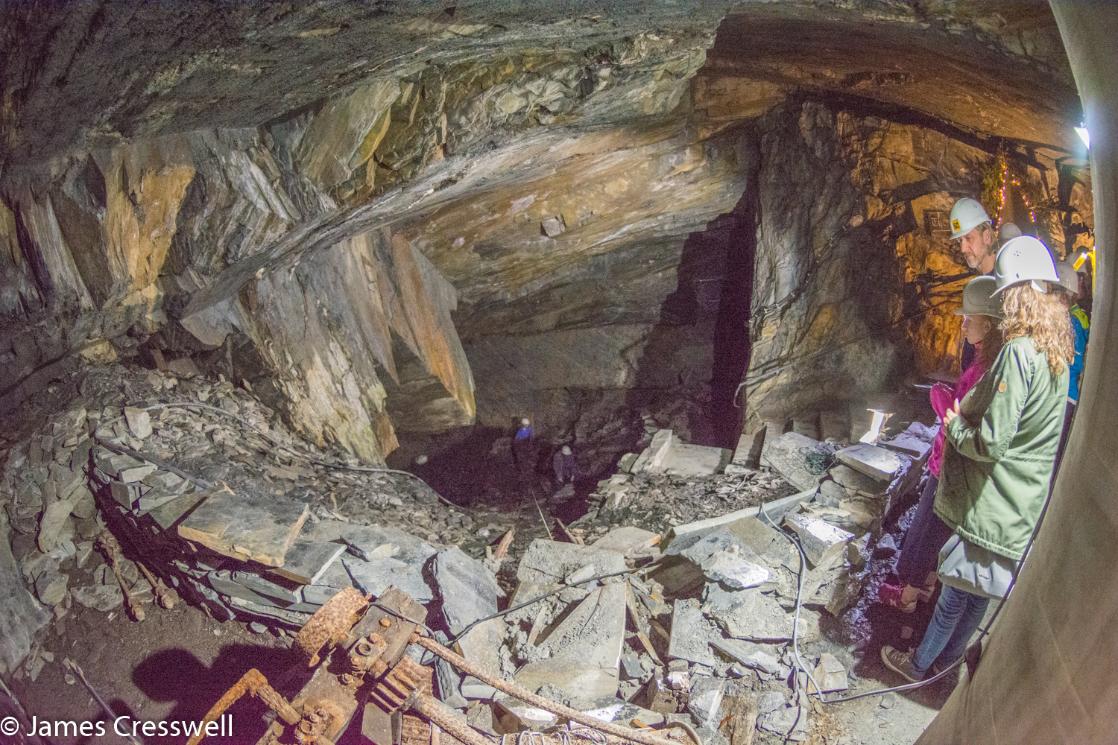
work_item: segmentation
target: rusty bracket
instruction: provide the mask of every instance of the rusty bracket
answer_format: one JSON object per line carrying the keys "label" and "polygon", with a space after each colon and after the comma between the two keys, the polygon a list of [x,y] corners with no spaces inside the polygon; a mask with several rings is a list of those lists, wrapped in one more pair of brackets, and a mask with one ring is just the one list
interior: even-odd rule
{"label": "rusty bracket", "polygon": [[246,694],[259,698],[268,708],[275,712],[280,719],[289,725],[296,726],[302,719],[300,712],[269,684],[265,676],[255,668],[251,668],[219,698],[205,715],[197,733],[188,740],[187,745],[198,745],[205,737],[205,724],[217,721],[225,711]]}

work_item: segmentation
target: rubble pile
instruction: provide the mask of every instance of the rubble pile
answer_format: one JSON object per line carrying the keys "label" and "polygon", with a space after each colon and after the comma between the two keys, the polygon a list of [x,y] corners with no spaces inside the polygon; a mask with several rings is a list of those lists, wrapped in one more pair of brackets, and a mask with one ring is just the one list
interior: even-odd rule
{"label": "rubble pile", "polygon": [[589,498],[590,508],[586,516],[572,525],[595,538],[618,526],[630,525],[658,532],[669,530],[673,526],[718,516],[789,495],[796,490],[781,473],[761,471],[743,466],[747,447],[744,442],[734,451],[684,443],[669,428],[654,431],[650,444],[640,454],[630,453],[620,457],[619,472],[600,482]]}
{"label": "rubble pile", "polygon": [[[499,515],[480,514],[489,523],[481,529],[470,514],[443,503],[423,482],[402,473],[361,466],[354,461],[327,457],[290,433],[275,414],[248,391],[228,383],[120,367],[92,369],[81,383],[81,403],[51,416],[7,451],[0,493],[0,585],[13,600],[0,619],[0,667],[13,671],[27,655],[36,632],[50,621],[63,619],[75,604],[109,613],[124,605],[130,616],[142,616],[144,606],[172,590],[222,620],[238,617],[297,627],[340,588],[352,586],[377,595],[391,582],[426,603],[434,596],[423,575],[424,563],[438,552],[435,544],[456,544],[483,556],[487,536],[502,527]],[[113,533],[120,537],[125,556],[97,542]]]}
{"label": "rubble pile", "polygon": [[[455,558],[453,581],[436,580],[436,596],[445,598],[443,626],[461,654],[479,669],[608,721],[656,726],[680,720],[694,727],[705,744],[728,741],[744,720],[756,726],[758,742],[806,741],[813,711],[809,694],[840,692],[851,686],[852,653],[841,640],[824,637],[826,618],[838,619],[858,598],[868,574],[867,549],[894,497],[913,487],[935,432],[915,423],[891,442],[844,447],[811,441],[793,433],[771,437],[767,461],[789,472],[814,472],[810,488],[768,501],[763,511],[756,505],[670,527],[662,533],[632,525],[615,527],[586,545],[537,539],[528,548],[516,569],[516,586],[504,614],[498,614],[493,577],[484,564]],[[562,724],[556,715],[502,694],[480,680],[445,669],[437,677],[442,700],[462,710],[475,727],[497,734],[547,729]],[[635,484],[637,478],[667,479],[671,476],[644,473],[622,483]],[[599,515],[617,517],[624,502]],[[748,473],[745,481],[771,478],[760,473]],[[625,499],[636,498],[640,488],[629,487]],[[469,601],[461,597],[463,588],[473,588]]]}
{"label": "rubble pile", "polygon": [[173,602],[179,595],[220,620],[261,621],[278,631],[299,628],[338,591],[351,587],[376,598],[395,586],[426,607],[433,631],[474,667],[467,676],[434,659],[436,694],[478,729],[496,734],[547,729],[560,723],[556,715],[503,694],[485,680],[498,677],[607,721],[654,726],[680,721],[696,729],[705,744],[723,742],[744,720],[765,741],[807,739],[813,709],[809,693],[841,691],[850,685],[851,650],[822,634],[856,602],[868,578],[867,552],[893,500],[913,487],[935,431],[916,424],[882,444],[819,442],[795,432],[769,435],[759,456],[763,471],[746,466],[747,437],[735,452],[681,443],[670,430],[657,431],[645,451],[622,458],[621,473],[601,483],[592,512],[563,534],[572,542],[537,538],[510,551],[511,529],[496,549],[487,545],[501,522],[480,525],[410,475],[330,458],[300,441],[249,391],[230,384],[122,368],[92,371],[81,385],[81,404],[48,418],[8,453],[3,472],[2,498],[13,539],[0,541],[0,586],[12,599],[0,620],[0,663],[33,676],[48,660],[30,652],[37,629],[80,606],[142,618],[145,604]]}

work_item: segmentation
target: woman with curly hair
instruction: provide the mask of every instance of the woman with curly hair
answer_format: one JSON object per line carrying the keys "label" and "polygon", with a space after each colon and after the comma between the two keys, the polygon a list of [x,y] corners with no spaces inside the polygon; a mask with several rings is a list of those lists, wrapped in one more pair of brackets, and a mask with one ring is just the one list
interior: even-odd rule
{"label": "woman with curly hair", "polygon": [[969,393],[945,413],[946,446],[933,511],[954,533],[940,552],[939,574],[944,585],[926,633],[916,650],[907,653],[885,645],[880,653],[887,667],[912,682],[923,679],[935,662],[942,668],[958,661],[986,611],[990,598],[1005,598],[1044,506],[1061,432],[1069,381],[1069,366],[1074,356],[1072,333],[1062,301],[1048,286],[1058,281],[1051,255],[1042,243],[1029,235],[1009,240],[997,255],[994,274],[1002,304],[1004,345],[989,371]]}

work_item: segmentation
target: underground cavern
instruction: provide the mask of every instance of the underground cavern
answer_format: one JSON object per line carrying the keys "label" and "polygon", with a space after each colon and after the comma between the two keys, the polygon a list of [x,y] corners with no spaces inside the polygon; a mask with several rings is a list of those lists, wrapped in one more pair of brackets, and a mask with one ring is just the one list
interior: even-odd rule
{"label": "underground cavern", "polygon": [[[1115,729],[1107,572],[1116,524],[1107,430],[1117,399],[1108,375],[1114,167],[1116,5],[1073,1],[583,2],[63,2],[27,1],[0,9],[0,418],[0,714],[2,743],[185,742],[214,719],[207,742],[505,742],[776,743],[1110,743]],[[916,647],[934,615],[935,595],[907,614],[883,601],[914,518],[939,424],[927,389],[963,373],[962,289],[978,274],[952,222],[960,198],[977,199],[994,232],[1010,222],[1077,271],[1079,303],[1092,328],[1076,416],[1042,518],[1005,604],[994,604],[968,662],[912,689],[881,662],[881,647]]]}

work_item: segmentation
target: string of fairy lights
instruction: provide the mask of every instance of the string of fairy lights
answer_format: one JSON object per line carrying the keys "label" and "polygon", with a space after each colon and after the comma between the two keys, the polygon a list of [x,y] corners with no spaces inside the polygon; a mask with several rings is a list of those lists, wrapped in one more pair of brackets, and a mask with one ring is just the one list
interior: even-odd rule
{"label": "string of fairy lights", "polygon": [[994,218],[994,226],[999,228],[1003,221],[1009,196],[1009,190],[1012,185],[1028,212],[1030,224],[1037,225],[1037,211],[1034,200],[1030,196],[1028,188],[1024,187],[1022,177],[1017,173],[1011,173],[1009,159],[1004,152],[1000,152],[996,158],[994,171],[997,175],[997,181],[993,184]]}
{"label": "string of fairy lights", "polygon": [[[1012,189],[1015,196],[1020,199],[1028,214],[1029,224],[1038,228],[1046,227],[1038,224],[1038,212],[1042,211],[1030,191],[1033,186],[1021,173],[1019,164],[1014,164],[1011,170],[1011,160],[1003,149],[997,155],[994,163],[983,180],[983,202],[994,206],[992,220],[995,229],[999,228],[1005,221]],[[1078,272],[1086,262],[1090,263],[1092,283],[1095,275],[1095,246],[1083,247],[1078,252],[1073,245],[1066,245],[1065,250],[1073,262],[1073,266]]]}

